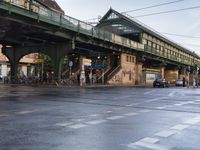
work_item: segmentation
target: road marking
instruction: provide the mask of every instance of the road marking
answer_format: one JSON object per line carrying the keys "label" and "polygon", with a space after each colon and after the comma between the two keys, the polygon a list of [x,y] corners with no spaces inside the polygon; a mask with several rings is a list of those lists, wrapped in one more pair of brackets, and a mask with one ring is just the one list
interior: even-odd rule
{"label": "road marking", "polygon": [[21,114],[19,115],[28,114],[33,112],[35,111],[19,111],[21,112],[16,112],[16,114]]}
{"label": "road marking", "polygon": [[156,107],[156,109],[165,109],[167,107],[164,106],[162,107]]}
{"label": "road marking", "polygon": [[188,102],[184,102],[181,104],[186,104],[195,103],[192,101],[186,101]]}
{"label": "road marking", "polygon": [[185,124],[189,124],[192,125],[200,122],[200,120],[193,118],[194,119],[190,119],[184,122]]}
{"label": "road marking", "polygon": [[147,142],[137,141],[139,142],[132,143],[128,145],[129,148],[138,149],[138,147],[136,146],[138,146],[149,149],[156,150],[169,150],[169,149],[161,145],[148,143]]}
{"label": "road marking", "polygon": [[163,99],[164,98],[156,98],[152,99],[145,102],[151,102]]}
{"label": "road marking", "polygon": [[86,119],[72,119],[73,121],[78,122],[84,121]]}
{"label": "road marking", "polygon": [[128,113],[123,115],[127,116],[134,116],[138,114],[139,113]]}
{"label": "road marking", "polygon": [[200,116],[198,116],[192,119],[199,120],[200,120]]}
{"label": "road marking", "polygon": [[176,125],[170,128],[170,129],[177,130],[181,130],[185,129],[189,127],[189,125],[188,125],[178,124],[180,125]]}
{"label": "road marking", "polygon": [[185,104],[180,103],[178,104],[174,104],[174,106],[181,106]]}
{"label": "road marking", "polygon": [[114,111],[109,110],[107,111],[106,112],[106,113],[110,113]]}
{"label": "road marking", "polygon": [[138,111],[138,113],[147,113],[153,111],[151,110],[140,110],[142,111]]}
{"label": "road marking", "polygon": [[114,108],[111,109],[115,110],[120,110],[124,108],[122,107],[118,107]]}
{"label": "road marking", "polygon": [[0,114],[0,117],[7,117],[9,115],[5,114]]}
{"label": "road marking", "polygon": [[107,121],[105,120],[92,120],[94,121],[89,121],[85,123],[93,125],[103,123]]}
{"label": "road marking", "polygon": [[200,102],[195,102],[192,104],[200,105]]}
{"label": "road marking", "polygon": [[57,123],[54,125],[58,126],[65,127],[73,124],[73,122],[67,122],[65,123]]}
{"label": "road marking", "polygon": [[99,115],[97,114],[88,115],[91,117],[95,117]]}
{"label": "road marking", "polygon": [[111,117],[106,118],[109,120],[115,120],[120,119],[125,117],[123,116],[113,116]]}
{"label": "road marking", "polygon": [[80,124],[77,124],[69,126],[70,128],[77,129],[82,128],[87,126],[88,125]]}
{"label": "road marking", "polygon": [[156,90],[150,90],[152,91],[145,92],[144,95],[150,94],[154,92]]}
{"label": "road marking", "polygon": [[171,92],[167,95],[171,97],[174,96],[175,96],[176,92]]}
{"label": "road marking", "polygon": [[139,141],[144,142],[154,144],[160,140],[156,138],[147,137],[142,139]]}
{"label": "road marking", "polygon": [[156,136],[163,137],[165,138],[170,136],[178,132],[174,130],[165,130],[160,132],[159,132],[155,134]]}
{"label": "road marking", "polygon": [[189,101],[188,104],[194,104],[196,102],[192,101]]}
{"label": "road marking", "polygon": [[126,105],[124,106],[130,107],[136,105],[135,103],[133,104]]}

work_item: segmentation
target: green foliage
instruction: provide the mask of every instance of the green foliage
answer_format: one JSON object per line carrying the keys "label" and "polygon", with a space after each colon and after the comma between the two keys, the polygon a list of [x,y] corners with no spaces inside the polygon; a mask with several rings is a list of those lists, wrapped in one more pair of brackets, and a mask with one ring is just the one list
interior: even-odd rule
{"label": "green foliage", "polygon": [[50,57],[44,54],[39,54],[38,58],[43,60],[43,72],[45,73],[54,71],[53,70],[54,66],[52,61]]}

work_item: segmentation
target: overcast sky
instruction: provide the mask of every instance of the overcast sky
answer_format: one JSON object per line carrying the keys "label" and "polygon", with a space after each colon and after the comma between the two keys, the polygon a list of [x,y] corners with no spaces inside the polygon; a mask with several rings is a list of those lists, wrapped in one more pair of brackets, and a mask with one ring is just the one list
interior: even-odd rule
{"label": "overcast sky", "polygon": [[[175,1],[177,0],[56,0],[57,2],[65,12],[65,14],[80,20],[86,20],[92,18],[96,18],[99,16],[103,16],[109,9],[111,7],[117,11],[122,12],[136,9],[169,2]],[[200,37],[200,8],[194,9],[165,14],[156,15],[143,17],[137,17],[137,19],[159,32],[171,33],[175,34],[192,36],[193,37]],[[185,8],[192,7],[200,6],[200,0],[182,0],[182,1],[175,3],[154,8],[128,13],[129,15],[134,16],[142,15],[157,12],[173,10]],[[170,39],[178,43],[187,48],[200,54],[200,38],[190,38],[180,37],[169,35],[165,35]]]}

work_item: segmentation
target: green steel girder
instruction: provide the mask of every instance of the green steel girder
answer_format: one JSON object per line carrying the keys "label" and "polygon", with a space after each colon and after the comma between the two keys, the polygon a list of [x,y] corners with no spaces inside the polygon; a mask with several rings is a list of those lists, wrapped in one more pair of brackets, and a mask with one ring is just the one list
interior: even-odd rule
{"label": "green steel girder", "polygon": [[[13,14],[33,21],[37,24],[37,22],[41,26],[47,28],[51,25],[53,29],[54,28],[58,30],[58,31],[62,29],[62,31],[66,33],[62,35],[65,39],[65,35],[67,35],[71,32],[71,37],[68,38],[74,38],[74,36],[76,36],[76,40],[79,41],[84,42],[88,44],[95,45],[109,49],[113,49],[120,52],[131,53],[139,52],[143,52],[143,54],[150,54],[157,57],[158,55],[161,59],[162,57],[163,56],[157,54],[148,52],[144,49],[134,48],[122,43],[117,43],[113,41],[112,42],[111,36],[112,34],[108,32],[95,28],[80,21],[70,17],[66,16],[69,19],[64,19],[63,17],[55,19],[47,16],[43,16],[26,9],[12,5],[11,4],[0,1],[0,11],[3,12],[7,12],[8,15],[7,18],[11,15]],[[176,62],[177,64],[188,65],[192,65],[190,64],[181,63],[170,58],[163,58],[171,62]],[[70,19],[76,22],[76,24],[71,24],[73,23],[69,22]],[[61,36],[61,34],[60,35],[58,34],[57,36]],[[86,25],[87,27],[82,26]],[[86,28],[89,27],[91,29]],[[23,20],[22,18],[21,21]]]}

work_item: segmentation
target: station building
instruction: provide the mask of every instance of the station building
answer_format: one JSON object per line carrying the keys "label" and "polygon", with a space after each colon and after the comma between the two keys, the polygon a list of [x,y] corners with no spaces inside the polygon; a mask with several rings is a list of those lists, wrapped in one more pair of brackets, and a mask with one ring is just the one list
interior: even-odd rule
{"label": "station building", "polygon": [[[111,8],[102,18],[97,26],[97,27],[135,41],[144,45],[144,51],[148,52],[148,54],[136,52],[129,52],[120,54],[120,63],[113,69],[115,73],[107,82],[111,84],[115,84],[146,85],[152,85],[152,82],[157,78],[164,78],[174,84],[177,79],[181,79],[184,77],[188,80],[192,81],[192,78],[198,76],[198,70],[195,68],[193,68],[193,72],[190,74],[186,67],[194,65],[194,64],[199,65],[199,56],[193,52],[176,43],[157,32],[151,28],[145,25],[134,18],[125,14],[120,13],[116,11]],[[129,41],[124,41],[125,43]]]}

